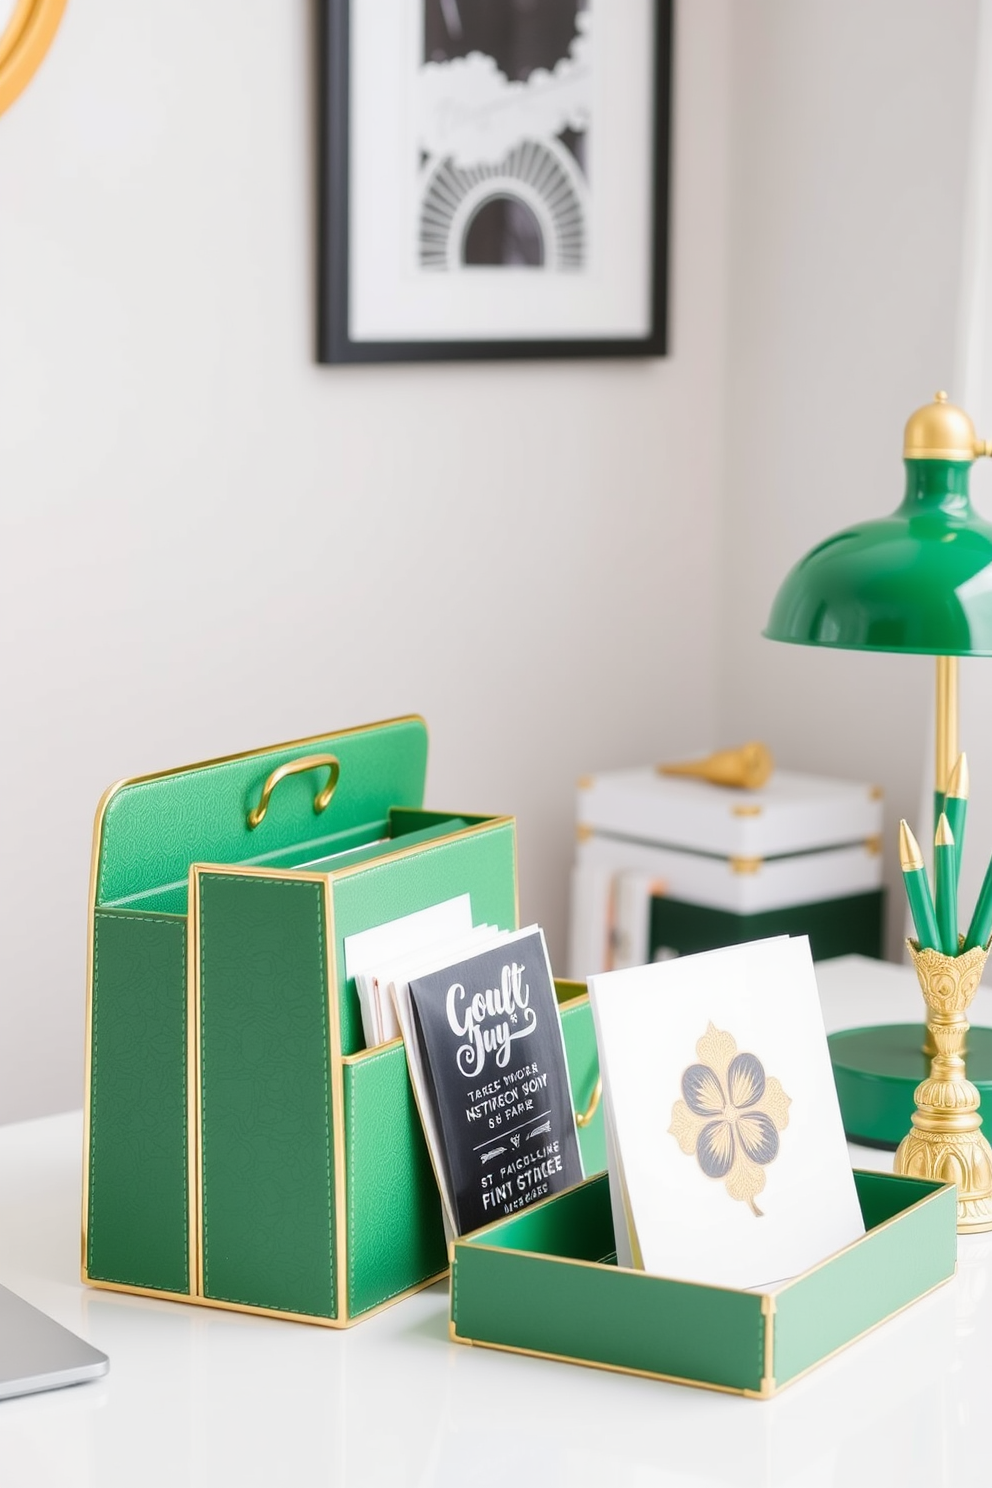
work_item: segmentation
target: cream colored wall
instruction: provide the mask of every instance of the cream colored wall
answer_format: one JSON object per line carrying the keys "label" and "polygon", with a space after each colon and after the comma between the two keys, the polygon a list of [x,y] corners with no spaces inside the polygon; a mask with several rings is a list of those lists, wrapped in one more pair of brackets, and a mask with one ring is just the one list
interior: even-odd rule
{"label": "cream colored wall", "polygon": [[428,798],[435,804],[518,813],[523,914],[547,925],[554,959],[563,956],[574,777],[580,772],[677,753],[716,732],[719,676],[719,496],[727,236],[729,0],[693,0],[679,11],[676,70],[672,354],[666,361],[332,369],[314,366],[315,194],[311,7],[301,0],[89,1],[72,4],[38,78],[0,122],[0,662],[3,703],[0,883],[0,1121],[68,1107],[81,1101],[86,885],[92,812],[112,778],[411,710],[423,711],[433,729]]}
{"label": "cream colored wall", "polygon": [[760,638],[773,594],[788,568],[817,541],[852,522],[892,510],[902,497],[901,436],[906,416],[942,385],[953,389],[956,315],[977,10],[973,0],[734,0],[727,402],[723,533],[722,716],[726,736],[767,735],[784,765],[880,782],[887,788],[886,873],[892,896],[889,952],[900,954],[903,894],[895,856],[897,818],[917,816],[930,716],[933,663],[927,659],[863,655],[775,645]]}

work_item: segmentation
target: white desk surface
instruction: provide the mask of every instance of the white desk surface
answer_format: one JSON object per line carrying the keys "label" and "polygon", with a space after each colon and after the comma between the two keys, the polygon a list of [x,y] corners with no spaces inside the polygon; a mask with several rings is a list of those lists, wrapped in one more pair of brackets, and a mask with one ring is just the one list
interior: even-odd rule
{"label": "white desk surface", "polygon": [[[575,1488],[612,1485],[777,1488],[968,1488],[992,1485],[992,1235],[960,1238],[957,1278],[777,1397],[765,1403],[591,1369],[456,1345],[447,1340],[447,1289],[438,1285],[345,1332],[87,1289],[78,1282],[81,1117],[75,1113],[0,1129],[0,1280],[109,1354],[112,1368],[102,1381],[0,1403],[0,1483],[14,1487],[224,1488],[228,1485],[445,1488]],[[817,967],[828,1028],[914,1019],[921,1005],[911,970],[848,957]],[[851,1149],[858,1166],[891,1167],[889,1154]],[[992,1024],[992,991],[978,993],[973,1021]]]}

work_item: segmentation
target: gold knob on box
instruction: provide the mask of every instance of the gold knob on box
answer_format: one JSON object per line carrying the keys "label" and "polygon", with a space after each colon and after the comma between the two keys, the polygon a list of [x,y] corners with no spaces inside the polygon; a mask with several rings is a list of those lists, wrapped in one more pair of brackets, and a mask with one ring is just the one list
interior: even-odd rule
{"label": "gold knob on box", "polygon": [[761,742],[753,741],[736,748],[719,751],[699,760],[657,765],[657,773],[667,776],[689,776],[724,786],[757,790],[768,781],[774,771],[774,759],[768,747]]}

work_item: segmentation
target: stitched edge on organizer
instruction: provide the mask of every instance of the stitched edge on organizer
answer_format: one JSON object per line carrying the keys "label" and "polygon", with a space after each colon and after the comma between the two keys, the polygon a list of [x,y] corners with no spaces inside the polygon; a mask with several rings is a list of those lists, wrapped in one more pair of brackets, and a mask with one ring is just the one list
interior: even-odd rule
{"label": "stitched edge on organizer", "polygon": [[[394,1057],[402,1051],[391,1049],[372,1055],[359,1066],[349,1066],[346,1073],[350,1079],[349,1108],[351,1120],[348,1129],[348,1161],[346,1169],[346,1193],[349,1229],[349,1297],[353,1297],[356,1285],[354,1262],[356,1253],[354,1207],[351,1201],[350,1179],[354,1163],[353,1133],[356,1126],[355,1091],[355,1077],[353,1071],[359,1068],[365,1068],[385,1058]],[[440,1273],[433,1268],[428,1268],[425,1272],[391,1291],[378,1297],[360,1312],[364,1312],[385,1303]]]}
{"label": "stitched edge on organizer", "polygon": [[[200,1095],[202,1190],[201,1220],[203,1241],[204,1283],[206,1288],[209,1249],[205,1174],[207,1138],[203,1109],[206,1080],[204,1056],[203,1022],[205,1006],[205,984],[202,976],[206,934],[204,903],[201,893],[200,904],[200,981],[201,985],[200,1012]],[[333,1137],[330,1105],[329,1058],[323,1061],[323,1076],[325,1103],[326,1165],[329,1201],[329,1254],[332,1316],[337,1314],[336,1264],[334,1234],[334,1189],[331,1159]],[[323,1317],[328,1314],[272,1301],[268,1302],[204,1292],[206,1299],[295,1314],[301,1316]],[[322,984],[321,1011],[326,1050],[330,1052],[330,1032],[328,1022],[327,962],[322,921],[318,914],[318,942]],[[250,882],[287,889],[302,889],[320,894],[322,885],[309,882],[278,879],[252,875]],[[230,878],[217,874],[201,874],[201,884],[206,881],[229,882]]]}
{"label": "stitched edge on organizer", "polygon": [[[185,1114],[187,1107],[187,1073],[185,1053],[181,1062],[182,1080],[182,1150],[184,1179],[188,1187],[184,1207],[184,1246],[185,1290],[178,1291],[154,1281],[139,1281],[134,1278],[95,1274],[90,1264],[90,1247],[95,1241],[94,1211],[95,1179],[95,1139],[93,1117],[98,1066],[98,1000],[99,932],[101,919],[106,917],[107,911],[94,910],[94,948],[92,1002],[92,1058],[90,1092],[89,1184],[87,1222],[87,1275],[96,1280],[169,1292],[172,1296],[182,1297],[188,1295],[189,1286],[188,1181],[188,1134]],[[186,1018],[185,991],[187,980],[187,938],[185,921],[177,921],[174,916],[138,915],[128,914],[127,923],[142,922],[179,928],[181,936],[182,983],[184,992],[183,1011],[184,1025]]]}

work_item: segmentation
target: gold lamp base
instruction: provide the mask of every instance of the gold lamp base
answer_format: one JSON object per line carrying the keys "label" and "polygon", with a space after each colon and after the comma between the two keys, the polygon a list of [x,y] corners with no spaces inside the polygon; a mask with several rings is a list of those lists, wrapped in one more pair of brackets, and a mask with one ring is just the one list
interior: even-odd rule
{"label": "gold lamp base", "polygon": [[893,1168],[897,1174],[957,1184],[957,1228],[961,1234],[992,1230],[992,1149],[981,1131],[980,1093],[965,1076],[964,1044],[969,1027],[965,1013],[977,990],[989,951],[978,947],[954,958],[931,949],[919,950],[913,942],[907,942],[927,1006],[927,1029],[935,1050],[929,1077],[916,1088],[912,1131],[899,1143]]}

